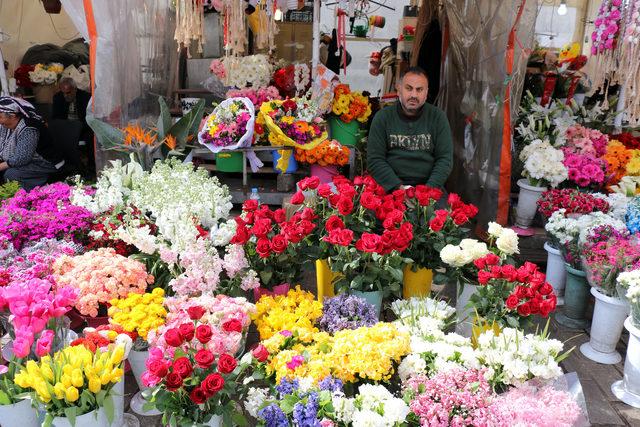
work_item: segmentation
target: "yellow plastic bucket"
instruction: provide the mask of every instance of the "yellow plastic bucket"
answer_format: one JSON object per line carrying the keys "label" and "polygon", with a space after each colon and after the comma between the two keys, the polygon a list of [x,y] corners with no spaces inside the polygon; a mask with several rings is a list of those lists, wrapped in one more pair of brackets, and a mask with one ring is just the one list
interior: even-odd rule
{"label": "yellow plastic bucket", "polygon": [[408,299],[414,297],[428,297],[430,294],[433,277],[433,272],[431,269],[419,268],[414,272],[411,264],[406,264],[403,270],[403,298]]}
{"label": "yellow plastic bucket", "polygon": [[315,261],[316,270],[317,288],[318,301],[322,302],[324,297],[331,297],[335,295],[333,281],[337,274],[331,271],[331,270],[326,259],[319,259]]}

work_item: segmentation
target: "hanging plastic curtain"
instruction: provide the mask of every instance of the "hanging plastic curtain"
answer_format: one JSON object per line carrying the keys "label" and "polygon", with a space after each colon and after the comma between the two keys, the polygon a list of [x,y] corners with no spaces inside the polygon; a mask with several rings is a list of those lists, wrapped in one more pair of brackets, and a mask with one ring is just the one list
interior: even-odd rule
{"label": "hanging plastic curtain", "polygon": [[512,143],[512,124],[511,117],[515,118],[521,94],[529,49],[533,46],[533,31],[537,10],[537,2],[533,0],[444,0],[444,22],[446,26],[444,40],[445,58],[438,104],[446,113],[451,125],[454,142],[454,168],[450,181],[454,186],[453,190],[480,207],[479,222],[482,226],[495,219],[506,224],[509,208]]}
{"label": "hanging plastic curtain", "polygon": [[[159,111],[158,96],[170,96],[176,74],[177,52],[173,38],[175,26],[175,10],[170,9],[171,0],[62,0],[63,7],[82,36],[93,45],[90,49],[93,99],[89,108],[95,117],[116,126],[123,126],[134,120],[147,124],[155,122]],[[98,146],[96,153],[96,168],[102,169],[112,154],[101,151]]]}

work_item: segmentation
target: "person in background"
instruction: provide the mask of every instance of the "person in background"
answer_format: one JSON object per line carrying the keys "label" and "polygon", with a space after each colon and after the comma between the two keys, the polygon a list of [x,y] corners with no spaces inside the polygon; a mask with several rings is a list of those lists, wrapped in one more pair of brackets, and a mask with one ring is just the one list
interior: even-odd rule
{"label": "person in background", "polygon": [[35,111],[33,105],[22,99],[10,97],[0,97],[0,173],[5,181],[17,181],[24,190],[30,190],[37,186],[45,185],[50,175],[55,173],[64,165],[64,161],[54,146],[48,131],[41,118]]}
{"label": "person in background", "polygon": [[86,117],[87,109],[91,96],[88,92],[78,89],[75,81],[69,77],[63,77],[59,83],[59,92],[54,95],[53,100],[51,120],[76,120],[82,122],[82,130],[80,135],[80,139],[78,144],[81,150],[84,166],[82,175],[86,178],[90,179],[95,177],[95,160],[93,139],[93,132],[86,122]]}
{"label": "person in background", "polygon": [[374,117],[369,131],[367,151],[368,169],[374,179],[388,191],[421,184],[443,189],[453,166],[453,147],[450,127],[445,113],[436,107],[426,103],[428,91],[428,78],[426,72],[418,67],[411,67],[405,71],[396,87],[399,100],[396,104],[383,108]]}
{"label": "person in background", "polygon": [[90,98],[90,94],[77,88],[75,81],[69,77],[65,77],[60,80],[59,85],[59,92],[54,95],[52,109],[52,119],[73,120],[78,120],[86,124],[85,120],[87,108]]}

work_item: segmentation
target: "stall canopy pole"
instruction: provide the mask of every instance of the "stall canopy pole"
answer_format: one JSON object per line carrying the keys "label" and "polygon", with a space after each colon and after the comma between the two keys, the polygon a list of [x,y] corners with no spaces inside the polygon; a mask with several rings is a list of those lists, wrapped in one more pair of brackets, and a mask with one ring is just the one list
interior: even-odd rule
{"label": "stall canopy pole", "polygon": [[[2,54],[2,50],[0,48],[0,94],[3,96],[9,96],[9,87],[4,66],[4,59]],[[0,36],[1,38],[1,34],[0,32]]]}
{"label": "stall canopy pole", "polygon": [[314,0],[313,11],[313,36],[312,59],[312,77],[315,78],[316,74],[316,69],[319,62],[320,38],[320,0]]}

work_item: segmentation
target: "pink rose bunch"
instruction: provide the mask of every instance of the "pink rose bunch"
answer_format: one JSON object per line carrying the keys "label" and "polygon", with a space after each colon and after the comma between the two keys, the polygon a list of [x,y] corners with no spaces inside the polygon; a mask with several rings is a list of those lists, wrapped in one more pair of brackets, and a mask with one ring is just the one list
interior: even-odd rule
{"label": "pink rose bunch", "polygon": [[250,99],[253,104],[258,108],[259,108],[262,103],[274,100],[281,100],[282,98],[278,90],[275,86],[270,86],[266,87],[262,87],[257,89],[252,88],[232,89],[226,93],[226,98],[243,97]]}
{"label": "pink rose bunch", "polygon": [[196,309],[205,311],[201,317],[201,322],[211,327],[212,337],[207,343],[201,346],[212,352],[218,354],[226,353],[235,354],[240,348],[245,333],[251,322],[251,314],[255,312],[255,306],[242,298],[234,298],[223,295],[212,296],[208,295],[204,295],[197,297],[171,297],[165,299],[165,305],[168,313],[163,326],[154,331],[149,332],[147,339],[151,347],[158,347],[163,351],[168,348],[167,331],[178,328],[192,317],[189,311]]}
{"label": "pink rose bunch", "polygon": [[154,277],[148,274],[144,265],[140,262],[120,255],[110,248],[101,248],[95,251],[90,251],[80,256],[63,256],[56,260],[53,266],[54,278],[58,284],[67,285],[77,289],[79,293],[75,307],[84,315],[97,316],[99,305],[108,303],[113,298],[126,298],[129,293],[145,293],[148,285],[153,283]]}
{"label": "pink rose bunch", "polygon": [[567,169],[569,180],[574,182],[579,187],[585,188],[590,187],[601,187],[605,181],[606,162],[602,159],[595,157],[592,155],[575,154],[564,148],[565,156],[563,163]]}
{"label": "pink rose bunch", "polygon": [[492,388],[484,377],[482,371],[454,369],[449,371],[440,372],[431,378],[421,375],[410,379],[405,386],[416,394],[410,404],[411,411],[419,417],[421,426],[472,426],[504,425],[492,410],[491,405],[493,394]]}
{"label": "pink rose bunch", "polygon": [[602,54],[609,50],[615,49],[620,29],[620,23],[622,16],[622,0],[603,0],[599,9],[598,16],[594,22],[595,28],[591,36],[592,42],[591,54],[594,55]]}
{"label": "pink rose bunch", "polygon": [[32,346],[39,334],[36,346],[36,354],[40,357],[50,352],[53,340],[53,332],[45,329],[51,319],[63,317],[71,308],[77,299],[77,290],[70,287],[61,287],[53,288],[51,281],[35,278],[27,280],[15,280],[8,285],[0,289],[0,310],[8,309],[13,317],[12,322],[16,337],[13,343],[13,350],[16,357],[23,358],[30,354]]}

